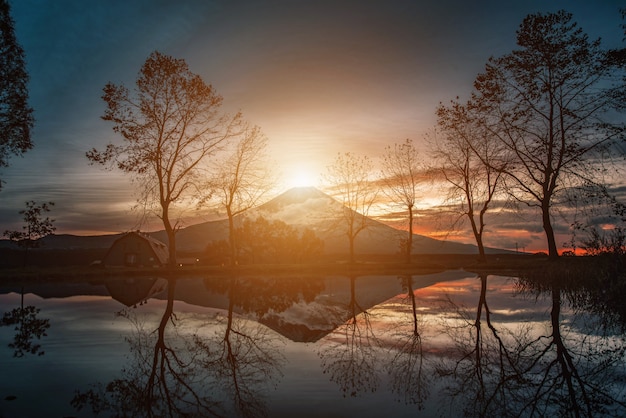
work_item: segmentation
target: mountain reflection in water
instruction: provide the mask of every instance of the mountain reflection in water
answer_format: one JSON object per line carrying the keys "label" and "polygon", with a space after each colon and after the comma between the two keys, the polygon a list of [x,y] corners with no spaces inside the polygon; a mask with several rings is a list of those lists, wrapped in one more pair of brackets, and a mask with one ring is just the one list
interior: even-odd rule
{"label": "mountain reflection in water", "polygon": [[[39,324],[29,336],[28,321],[15,321],[0,328],[0,363],[4,378],[0,384],[0,417],[74,416],[170,417],[381,416],[626,416],[625,321],[621,312],[587,284],[550,276],[517,278],[452,271],[433,275],[301,277],[220,277],[173,279],[110,279],[102,283],[59,283],[0,288],[0,312],[12,320],[28,317],[31,324]],[[36,355],[25,351],[14,358],[15,340],[37,345]],[[49,325],[42,335],[41,324]]]}

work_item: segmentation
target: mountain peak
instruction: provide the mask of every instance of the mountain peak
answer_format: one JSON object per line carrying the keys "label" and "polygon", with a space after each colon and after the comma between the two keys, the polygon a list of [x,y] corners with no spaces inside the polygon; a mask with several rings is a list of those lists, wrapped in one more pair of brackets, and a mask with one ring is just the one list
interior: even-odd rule
{"label": "mountain peak", "polygon": [[334,200],[329,196],[315,187],[308,186],[306,187],[295,187],[288,190],[262,205],[258,209],[262,211],[271,212],[276,212],[286,206],[305,203],[309,200],[325,199],[323,201]]}

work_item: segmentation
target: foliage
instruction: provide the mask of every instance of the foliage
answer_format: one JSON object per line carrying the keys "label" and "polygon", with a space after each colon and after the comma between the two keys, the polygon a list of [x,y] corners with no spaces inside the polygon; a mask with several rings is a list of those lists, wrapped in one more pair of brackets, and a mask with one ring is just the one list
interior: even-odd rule
{"label": "foliage", "polygon": [[133,93],[123,85],[106,84],[102,98],[108,105],[102,119],[113,123],[113,131],[122,136],[123,144],[109,143],[103,151],[92,149],[86,155],[90,162],[100,164],[111,169],[115,168],[133,176],[133,181],[138,182],[141,193],[140,199],[149,207],[155,207],[168,236],[171,265],[176,263],[176,249],[175,234],[180,225],[172,219],[176,205],[197,195],[198,188],[208,166],[206,162],[230,140],[241,134],[243,127],[242,115],[238,113],[232,116],[221,111],[223,100],[211,85],[207,85],[199,76],[191,72],[184,60],[174,58],[154,51],[142,66]]}
{"label": "foliage", "polygon": [[626,255],[626,230],[623,228],[618,226],[613,229],[600,231],[595,227],[590,229],[588,238],[583,243],[583,249],[590,255],[612,254],[617,256]]}
{"label": "foliage", "polygon": [[37,205],[35,201],[26,201],[26,209],[18,211],[23,216],[24,224],[21,231],[12,231],[6,230],[3,235],[25,248],[34,248],[40,245],[38,240],[53,233],[57,229],[53,225],[54,220],[47,217],[43,218],[43,214],[51,211],[50,207],[54,206],[54,202],[45,202]]}
{"label": "foliage", "polygon": [[212,265],[225,265],[230,262],[230,256],[231,256],[229,243],[225,240],[210,241],[205,248],[202,260],[202,263]]}
{"label": "foliage", "polygon": [[39,308],[30,305],[16,308],[9,312],[5,312],[3,316],[0,320],[0,326],[14,326],[15,333],[13,342],[7,345],[14,350],[14,357],[22,357],[26,354],[35,354],[42,356],[45,352],[41,349],[41,345],[33,343],[33,338],[39,340],[43,337],[47,336],[46,330],[50,327],[49,319],[41,319],[37,317],[40,312]]}
{"label": "foliage", "polygon": [[[24,51],[17,41],[14,32],[14,23],[10,15],[10,7],[8,1],[0,0],[0,167],[8,167],[10,155],[21,155],[33,147],[30,134],[34,124],[33,110],[28,104],[28,91],[27,86],[29,77],[25,67]],[[0,190],[3,184],[0,179]]]}
{"label": "foliage", "polygon": [[307,228],[300,230],[279,220],[270,221],[263,217],[259,217],[253,220],[247,218],[241,227],[235,230],[236,240],[242,260],[246,260],[250,263],[294,263],[308,261],[320,255],[323,250],[323,241],[317,237],[313,231]]}
{"label": "foliage", "polygon": [[24,224],[21,231],[14,231],[6,230],[3,235],[7,237],[12,241],[16,242],[20,247],[24,248],[24,255],[23,266],[27,265],[29,248],[38,248],[41,244],[41,239],[53,233],[57,229],[53,224],[54,220],[47,217],[43,218],[44,214],[51,211],[50,207],[54,205],[54,202],[45,202],[38,204],[34,201],[26,201],[26,209],[19,211],[19,214],[23,215]]}

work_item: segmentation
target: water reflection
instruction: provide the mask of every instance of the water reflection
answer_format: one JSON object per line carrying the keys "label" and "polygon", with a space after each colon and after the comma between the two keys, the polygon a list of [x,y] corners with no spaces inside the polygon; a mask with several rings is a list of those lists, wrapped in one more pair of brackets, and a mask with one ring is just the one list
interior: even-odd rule
{"label": "water reflection", "polygon": [[[454,343],[453,347],[437,368],[438,375],[446,380],[444,394],[451,399],[456,410],[463,410],[467,416],[516,416],[520,417],[566,416],[581,417],[604,416],[622,416],[626,411],[624,392],[624,335],[597,335],[598,320],[581,311],[573,311],[565,306],[563,281],[540,272],[534,272],[519,280],[518,285],[519,292],[539,299],[547,296],[549,304],[544,318],[528,318],[526,322],[512,324],[493,320],[494,316],[489,307],[487,285],[489,279],[487,275],[480,275],[480,294],[473,319],[462,306],[453,306],[461,322],[447,322],[444,328]],[[577,300],[576,292],[580,290],[569,277],[567,281],[568,294]],[[451,297],[448,302],[455,304]]]}
{"label": "water reflection", "polygon": [[[73,284],[89,294],[108,294],[119,302],[116,322],[124,325],[128,353],[123,368],[113,375],[97,375],[91,385],[76,386],[72,403],[78,414],[105,416],[221,416],[260,417],[302,411],[348,415],[362,405],[361,416],[477,416],[517,417],[568,416],[626,416],[626,347],[623,308],[616,302],[620,297],[593,286],[596,281],[615,291],[623,287],[621,275],[610,279],[574,266],[570,269],[531,271],[519,278],[461,272],[440,275],[301,277],[248,277],[232,276],[180,279],[105,280],[101,285]],[[15,325],[18,336],[30,329],[30,336],[13,340],[31,341],[21,349],[23,354],[42,351],[35,342],[56,318],[68,318],[66,311],[59,317],[24,303],[24,292],[18,310],[6,308],[5,317],[20,319]],[[55,324],[56,346],[73,355],[71,346],[60,348],[65,330]],[[35,365],[31,372],[34,392],[46,368]],[[300,370],[305,357],[307,376],[292,377]],[[32,356],[40,362],[58,354],[49,349],[45,357]],[[293,399],[294,394],[306,394],[300,402]],[[14,293],[10,303],[16,305],[20,299]],[[22,394],[11,405],[26,399]],[[318,403],[306,402],[315,395]],[[62,298],[60,287],[53,294]],[[290,406],[277,409],[277,403]]]}
{"label": "water reflection", "polygon": [[[250,283],[233,276],[225,280],[228,285],[228,310],[223,336],[218,334],[216,339],[202,339],[196,335],[196,343],[207,355],[202,363],[204,368],[213,376],[217,387],[221,388],[226,399],[231,399],[234,411],[241,417],[267,417],[267,407],[263,394],[263,389],[272,384],[280,377],[284,358],[279,350],[277,337],[264,326],[234,316],[234,306],[246,306],[246,309],[255,309],[258,315],[269,309],[271,305],[265,299],[273,299],[274,295],[269,293],[270,298],[251,297],[244,285]],[[249,300],[257,300],[258,303],[248,304]]]}
{"label": "water reflection", "polygon": [[47,336],[47,331],[50,327],[49,319],[39,318],[40,309],[32,305],[24,305],[24,288],[22,285],[20,293],[20,306],[4,313],[0,321],[0,326],[5,326],[14,327],[15,332],[12,342],[7,345],[14,350],[13,357],[23,357],[27,354],[42,356],[46,352],[42,349],[41,344],[35,342],[35,338],[38,341]]}
{"label": "water reflection", "polygon": [[400,277],[403,289],[406,293],[406,300],[409,305],[410,333],[401,328],[393,334],[391,353],[386,367],[389,376],[391,389],[404,403],[416,405],[420,411],[424,408],[424,403],[429,396],[430,374],[425,362],[417,305],[417,300],[415,293],[413,276],[408,275]]}
{"label": "water reflection", "polygon": [[324,373],[328,375],[330,379],[338,385],[344,396],[355,396],[363,392],[375,392],[380,384],[379,373],[379,356],[377,350],[379,344],[371,324],[370,315],[357,299],[356,286],[356,276],[351,276],[347,278],[350,284],[350,297],[347,303],[340,313],[348,313],[348,318],[338,324],[332,333],[321,347],[319,353]]}
{"label": "water reflection", "polygon": [[[580,308],[580,300],[586,300],[585,306],[589,307],[594,298],[589,298],[590,294],[602,294],[606,292],[596,286],[591,292],[590,278],[605,283],[623,281],[623,277],[602,274],[596,270],[552,270],[545,272],[530,272],[520,279],[520,288],[531,294],[548,296],[551,300],[550,320],[551,332],[534,340],[527,350],[534,357],[532,362],[526,361],[521,371],[533,395],[532,402],[524,403],[524,409],[534,414],[538,412],[565,411],[572,416],[589,416],[604,415],[623,416],[626,408],[624,355],[626,351],[624,334],[617,332],[616,324],[623,333],[624,323],[617,324],[612,320],[620,317],[619,313],[611,312],[595,304],[591,310],[601,315],[593,317]],[[564,319],[562,309],[567,299],[574,311],[570,318]]]}
{"label": "water reflection", "polygon": [[174,312],[174,297],[178,280],[174,279],[167,280],[167,304],[158,324],[156,331],[145,326],[134,310],[121,310],[120,315],[132,322],[135,327],[135,333],[128,341],[132,355],[131,364],[122,371],[123,376],[104,385],[97,383],[87,391],[78,391],[71,404],[79,410],[88,406],[95,415],[105,410],[122,417],[152,416],[230,416],[234,412],[237,416],[250,417],[267,416],[267,410],[262,394],[263,388],[278,378],[283,358],[277,348],[275,336],[265,327],[237,317],[234,312],[240,290],[237,278],[224,279],[229,298],[228,310],[225,318],[216,317],[203,322],[195,332],[185,333],[178,330],[182,318],[178,318]]}

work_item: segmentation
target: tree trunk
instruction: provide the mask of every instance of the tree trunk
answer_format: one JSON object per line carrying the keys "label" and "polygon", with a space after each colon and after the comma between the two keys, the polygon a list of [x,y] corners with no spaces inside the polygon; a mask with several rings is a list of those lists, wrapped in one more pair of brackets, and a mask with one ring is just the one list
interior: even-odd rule
{"label": "tree trunk", "polygon": [[477,245],[479,253],[479,262],[485,262],[486,258],[484,246],[482,238],[482,233],[479,229],[474,218],[472,211],[468,212],[468,217],[470,221],[471,226]]}
{"label": "tree trunk", "polygon": [[172,226],[169,219],[168,212],[168,208],[164,205],[162,213],[162,219],[164,226],[168,239],[168,248],[169,252],[168,267],[174,267],[177,265],[176,254],[176,236],[175,238],[176,231]]}
{"label": "tree trunk", "polygon": [[234,218],[230,209],[227,206],[227,211],[229,231],[229,236],[230,258],[230,265],[233,266],[238,264],[237,248],[235,239],[235,235]]}
{"label": "tree trunk", "polygon": [[548,247],[548,255],[550,259],[557,259],[559,256],[557,247],[553,228],[551,222],[549,207],[547,204],[543,204],[542,208],[543,228],[546,234],[547,241]]}
{"label": "tree trunk", "polygon": [[354,254],[354,243],[355,239],[354,226],[354,219],[350,219],[350,220],[347,233],[349,241],[349,261],[350,263],[354,263],[355,259]]}
{"label": "tree trunk", "polygon": [[176,233],[171,227],[167,230],[168,241],[169,257],[168,264],[170,267],[174,267],[177,265],[176,254],[176,244],[175,233]]}
{"label": "tree trunk", "polygon": [[408,235],[406,253],[406,263],[410,263],[411,261],[412,250],[413,240],[413,207],[409,205],[408,209],[409,213],[409,224]]}
{"label": "tree trunk", "polygon": [[350,263],[354,263],[355,259],[354,252],[354,243],[355,237],[351,234],[349,237],[349,257]]}

